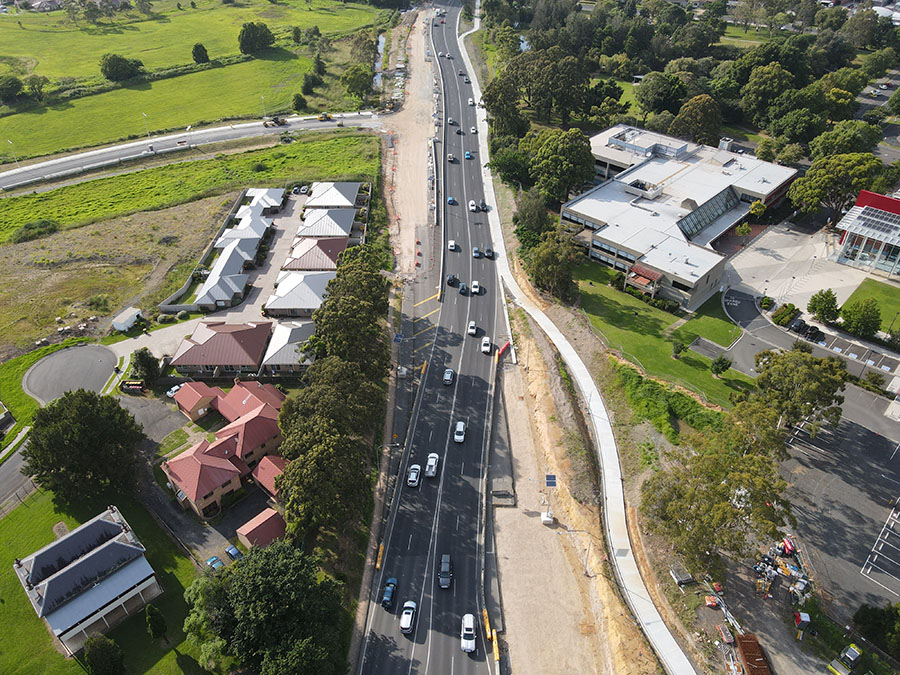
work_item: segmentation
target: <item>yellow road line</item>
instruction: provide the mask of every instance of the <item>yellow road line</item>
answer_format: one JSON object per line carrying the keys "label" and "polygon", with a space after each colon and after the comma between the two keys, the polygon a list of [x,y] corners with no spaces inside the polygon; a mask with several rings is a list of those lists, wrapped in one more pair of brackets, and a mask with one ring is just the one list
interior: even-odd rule
{"label": "yellow road line", "polygon": [[425,344],[421,345],[413,350],[414,353],[424,348],[431,346],[432,342],[426,342]]}
{"label": "yellow road line", "polygon": [[416,318],[414,321],[414,323],[419,321],[432,315],[438,312],[442,308],[438,307],[427,314]]}
{"label": "yellow road line", "polygon": [[439,292],[434,294],[434,295],[430,297],[420,301],[414,304],[414,307],[417,307],[427,302],[436,298],[440,295],[440,292]]}
{"label": "yellow road line", "polygon": [[432,324],[432,325],[416,333],[412,336],[414,338],[436,327],[436,324]]}

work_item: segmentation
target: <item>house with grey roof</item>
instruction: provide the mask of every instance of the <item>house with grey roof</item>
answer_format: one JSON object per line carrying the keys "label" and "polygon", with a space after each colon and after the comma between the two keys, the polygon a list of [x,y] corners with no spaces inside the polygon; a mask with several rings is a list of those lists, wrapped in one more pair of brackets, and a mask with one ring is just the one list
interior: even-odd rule
{"label": "house with grey roof", "polygon": [[350,239],[344,237],[312,238],[302,237],[297,239],[291,250],[282,265],[282,269],[297,271],[335,271],[341,254],[346,248]]}
{"label": "house with grey roof", "polygon": [[297,376],[303,373],[314,360],[314,355],[305,353],[303,348],[308,339],[315,334],[315,324],[311,321],[287,321],[276,324],[262,362],[262,373],[273,376]]}
{"label": "house with grey roof", "polygon": [[244,270],[255,258],[258,240],[242,239],[233,239],[226,244],[215,261],[208,275],[198,290],[194,303],[198,308],[209,311],[234,306],[242,301],[250,277]]}
{"label": "house with grey roof", "polygon": [[368,204],[368,193],[363,188],[363,184],[359,182],[315,182],[311,186],[305,205],[308,208],[360,208]]}
{"label": "house with grey roof", "polygon": [[[311,209],[307,208],[304,213],[303,218],[296,232],[295,245],[303,238],[349,238],[353,231],[357,213],[356,209],[349,208]],[[355,229],[359,230],[361,226],[357,224]]]}
{"label": "house with grey roof", "polygon": [[111,507],[66,535],[25,558],[14,560],[14,570],[39,618],[43,619],[70,656],[79,651],[88,637],[98,633],[105,633],[125,619],[142,610],[146,604],[162,594],[163,590],[145,556],[145,549],[115,506]]}
{"label": "house with grey roof", "polygon": [[277,278],[274,293],[270,295],[263,308],[263,314],[268,317],[287,317],[310,318],[315,310],[321,305],[325,295],[328,282],[336,276],[336,272],[306,272],[282,271]]}

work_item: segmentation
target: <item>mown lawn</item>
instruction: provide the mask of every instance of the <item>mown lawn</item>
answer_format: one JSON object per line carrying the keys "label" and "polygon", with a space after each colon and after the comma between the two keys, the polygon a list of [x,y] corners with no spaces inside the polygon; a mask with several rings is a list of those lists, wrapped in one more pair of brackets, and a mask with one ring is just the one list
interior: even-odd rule
{"label": "mown lawn", "polygon": [[758,31],[752,26],[745,32],[743,26],[731,24],[727,24],[725,33],[720,40],[721,43],[728,44],[733,44],[742,47],[747,47],[751,48],[763,43],[773,40],[783,34],[788,36],[794,34],[788,31],[774,30],[770,36],[768,29],[764,27],[760,27]]}
{"label": "mown lawn", "polygon": [[188,610],[182,595],[195,576],[195,569],[191,561],[157,525],[143,507],[131,498],[106,494],[94,496],[63,510],[54,505],[50,492],[37,492],[0,521],[0,579],[0,621],[4,627],[3,648],[0,652],[0,673],[81,673],[83,669],[76,660],[66,659],[54,649],[50,634],[35,613],[12,569],[14,559],[30,554],[54,540],[53,525],[62,520],[71,530],[100,512],[110,503],[119,508],[147,550],[147,557],[165,590],[164,595],[154,601],[166,619],[169,645],[154,641],[147,635],[143,613],[133,616],[109,634],[125,652],[126,668],[131,673],[201,673],[196,651],[186,640],[181,627]]}
{"label": "mown lawn", "polygon": [[730,346],[741,334],[740,328],[729,319],[722,306],[721,293],[717,293],[704,303],[694,314],[693,318],[672,333],[673,337],[680,339],[686,346],[699,336],[725,347]]}
{"label": "mown lawn", "polygon": [[865,279],[847,300],[845,304],[858,300],[873,298],[877,301],[881,315],[881,330],[887,331],[893,322],[895,328],[900,327],[900,322],[894,321],[900,311],[900,289],[894,286],[871,279]]}
{"label": "mown lawn", "polygon": [[160,209],[226,191],[230,188],[254,185],[275,185],[291,180],[339,180],[343,178],[375,176],[379,163],[379,140],[371,135],[349,131],[326,134],[309,134],[290,144],[242,154],[168,165],[67,186],[46,192],[6,198],[0,213],[0,243],[7,240],[12,232],[24,222],[45,218],[57,220],[64,229],[135,212]]}
{"label": "mown lawn", "polygon": [[593,327],[604,337],[611,348],[621,351],[625,357],[634,362],[651,375],[678,384],[703,395],[707,400],[726,408],[731,408],[729,393],[752,388],[753,382],[750,378],[731,369],[720,379],[714,378],[709,369],[710,360],[690,350],[685,351],[679,360],[672,359],[671,339],[664,338],[664,330],[679,318],[653,307],[636,298],[608,286],[613,271],[597,263],[585,263],[576,269],[575,275],[581,294],[581,307],[587,314]]}

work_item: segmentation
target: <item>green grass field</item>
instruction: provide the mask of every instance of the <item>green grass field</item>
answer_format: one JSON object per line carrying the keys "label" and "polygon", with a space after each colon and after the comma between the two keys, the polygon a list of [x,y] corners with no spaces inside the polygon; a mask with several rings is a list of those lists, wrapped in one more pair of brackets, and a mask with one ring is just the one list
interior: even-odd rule
{"label": "green grass field", "polygon": [[727,24],[726,30],[720,41],[722,44],[731,44],[743,47],[754,47],[777,38],[782,34],[788,36],[794,34],[788,31],[773,30],[771,37],[767,28],[762,27],[757,31],[752,25],[746,33],[741,25]]}
{"label": "green grass field", "polygon": [[[709,369],[710,360],[690,350],[684,352],[679,360],[672,359],[671,341],[664,337],[664,330],[678,319],[673,315],[652,307],[640,300],[608,286],[613,271],[597,263],[586,263],[576,269],[575,275],[581,294],[581,307],[587,314],[593,327],[603,335],[611,348],[622,351],[625,356],[639,365],[650,375],[670,381],[702,394],[708,401],[730,409],[729,393],[753,388],[753,381],[748,377],[731,369],[720,379],[714,378]],[[705,331],[715,324],[715,315],[711,314],[697,321]],[[710,334],[721,332],[718,328]]]}
{"label": "green grass field", "polygon": [[900,311],[900,288],[871,279],[865,279],[847,300],[846,304],[858,300],[870,298],[876,299],[881,313],[881,329],[886,332],[893,322],[895,329],[900,326],[900,322],[894,321]]}
{"label": "green grass field", "polygon": [[741,334],[741,329],[729,319],[721,304],[721,293],[717,293],[704,303],[694,314],[693,318],[679,328],[672,332],[673,337],[679,339],[685,344],[689,344],[699,336],[725,347],[730,346]]}
{"label": "green grass field", "polygon": [[306,28],[317,25],[324,34],[337,37],[374,23],[378,10],[370,6],[352,3],[343,4],[332,0],[314,0],[308,8],[304,0],[280,0],[275,4],[262,0],[246,0],[226,6],[218,0],[200,0],[194,10],[186,0],[180,12],[173,3],[153,3],[158,15],[149,19],[135,11],[117,15],[112,25],[105,19],[95,26],[79,21],[78,26],[72,25],[62,11],[46,13],[27,12],[16,15],[0,15],[0,42],[3,60],[0,69],[20,75],[38,73],[54,80],[63,77],[99,77],[99,57],[110,52],[141,60],[148,70],[192,62],[191,49],[195,42],[204,43],[211,59],[239,53],[237,37],[243,22],[263,21],[275,32],[293,26]]}
{"label": "green grass field", "polygon": [[44,218],[56,219],[65,228],[135,212],[158,209],[226,191],[229,187],[280,183],[291,180],[314,180],[374,176],[379,167],[379,140],[373,136],[347,131],[323,135],[316,133],[303,136],[297,142],[264,150],[163,166],[58,188],[49,192],[30,194],[4,199],[0,219],[0,242],[6,241],[14,230],[24,222]]}
{"label": "green grass field", "polygon": [[143,507],[130,498],[100,494],[87,502],[59,511],[48,492],[37,492],[0,521],[0,563],[4,571],[0,576],[0,619],[4,626],[3,648],[0,652],[0,673],[79,673],[84,671],[75,659],[66,659],[54,649],[49,633],[34,611],[12,569],[14,558],[28,555],[54,540],[52,526],[61,520],[71,529],[93,517],[111,503],[119,508],[147,550],[147,558],[165,589],[165,594],[155,601],[167,621],[169,645],[164,646],[147,635],[143,613],[133,616],[109,634],[125,652],[127,671],[134,673],[203,673],[196,660],[196,648],[186,641],[181,627],[188,610],[182,595],[195,576],[193,564],[157,525]]}

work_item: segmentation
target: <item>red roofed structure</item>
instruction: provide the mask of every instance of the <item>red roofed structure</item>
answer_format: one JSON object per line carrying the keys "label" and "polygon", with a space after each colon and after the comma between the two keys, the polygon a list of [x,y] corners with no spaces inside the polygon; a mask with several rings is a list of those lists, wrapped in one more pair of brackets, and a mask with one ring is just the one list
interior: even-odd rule
{"label": "red roofed structure", "polygon": [[255,481],[273,497],[277,497],[278,491],[275,486],[275,481],[276,477],[282,474],[288,462],[284,458],[279,455],[269,455],[261,459],[257,466],[253,469],[252,474]]}
{"label": "red roofed structure", "polygon": [[203,382],[189,382],[182,385],[175,395],[174,400],[180,409],[191,421],[195,421],[203,416],[216,407],[217,399],[225,397],[225,392],[218,387],[211,387]]}
{"label": "red roofed structure", "polygon": [[213,445],[204,440],[171,460],[163,462],[162,469],[176,489],[176,497],[182,506],[189,505],[202,518],[219,511],[222,497],[242,487],[241,477],[249,473],[249,467],[233,453],[234,440],[228,439],[223,443],[217,440]]}
{"label": "red roofed structure", "polygon": [[836,253],[829,255],[830,259],[846,265],[866,270],[879,271],[889,279],[895,279],[900,273],[900,199],[864,190],[860,192],[855,204],[841,219],[835,229],[841,232],[840,245]]}
{"label": "red roofed structure", "polygon": [[268,507],[255,517],[237,529],[238,539],[248,548],[255,546],[264,547],[276,539],[283,537],[286,531],[285,521],[279,512]]}
{"label": "red roofed structure", "polygon": [[259,322],[243,324],[227,324],[221,321],[209,321],[199,323],[190,337],[182,341],[170,364],[179,372],[196,377],[218,377],[232,373],[248,373],[257,374],[270,336],[272,327],[270,322]]}

